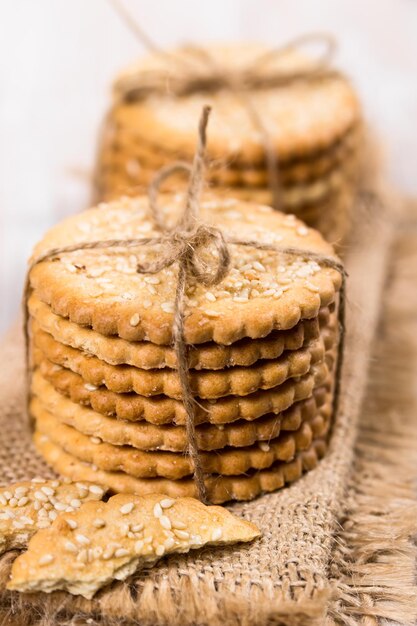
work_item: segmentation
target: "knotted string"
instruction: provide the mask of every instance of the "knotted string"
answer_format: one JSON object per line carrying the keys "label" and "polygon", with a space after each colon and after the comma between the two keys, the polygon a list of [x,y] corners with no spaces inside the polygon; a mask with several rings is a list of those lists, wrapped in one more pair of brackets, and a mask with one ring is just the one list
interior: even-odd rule
{"label": "knotted string", "polygon": [[[151,95],[170,93],[181,96],[197,93],[212,93],[224,89],[230,91],[242,105],[258,134],[264,151],[269,185],[272,196],[272,204],[276,210],[282,209],[282,196],[279,175],[279,163],[276,148],[262,118],[252,100],[251,93],[263,89],[275,89],[285,87],[295,83],[319,81],[340,76],[338,72],[330,66],[336,50],[336,40],[328,33],[311,33],[300,36],[281,46],[278,46],[260,54],[245,66],[229,68],[218,62],[208,49],[194,45],[185,46],[179,54],[166,51],[156,44],[132,17],[120,0],[110,0],[113,7],[134,35],[149,51],[167,60],[167,69],[141,70],[118,79],[115,84],[115,92],[120,101],[133,102],[144,99]],[[301,50],[305,47],[318,44],[324,47],[315,60],[310,60],[301,67],[289,68],[280,68],[271,64],[290,52]],[[168,65],[176,69],[168,74]]]}
{"label": "knotted string", "polygon": [[[30,274],[34,267],[43,262],[58,258],[64,254],[82,250],[120,248],[126,250],[146,246],[159,246],[163,249],[162,257],[156,261],[137,265],[137,272],[141,274],[154,274],[173,265],[178,264],[178,275],[175,293],[173,328],[173,343],[176,355],[178,373],[186,415],[186,428],[188,443],[188,453],[191,460],[198,497],[204,502],[209,502],[197,443],[195,426],[196,402],[190,383],[188,349],[184,329],[186,289],[190,279],[205,286],[215,285],[222,281],[230,269],[230,245],[243,246],[316,261],[320,265],[337,270],[342,276],[338,311],[340,334],[333,403],[334,411],[337,412],[344,346],[345,285],[346,273],[340,261],[335,258],[306,250],[225,236],[220,229],[199,221],[200,195],[204,178],[204,162],[206,146],[206,131],[210,109],[207,105],[203,110],[199,126],[198,144],[192,166],[182,163],[175,163],[158,172],[149,191],[151,212],[156,226],[162,234],[158,237],[90,241],[52,249],[37,257],[29,266],[24,291],[24,331],[26,350],[28,404],[30,400],[31,370],[29,348],[29,324],[28,301],[31,289]],[[157,202],[160,185],[167,177],[180,168],[187,171],[190,177],[184,210],[177,224],[169,229]]]}

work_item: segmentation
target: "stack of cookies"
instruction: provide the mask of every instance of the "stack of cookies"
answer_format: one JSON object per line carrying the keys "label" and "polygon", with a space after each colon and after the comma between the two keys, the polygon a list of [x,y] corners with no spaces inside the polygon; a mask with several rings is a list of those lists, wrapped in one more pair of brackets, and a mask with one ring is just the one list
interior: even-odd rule
{"label": "stack of cookies", "polygon": [[[363,165],[364,142],[360,106],[355,92],[346,78],[335,72],[327,72],[320,78],[283,81],[281,85],[264,87],[241,93],[236,85],[229,88],[203,87],[208,84],[212,65],[228,76],[237,77],[267,50],[256,46],[236,45],[225,48],[214,47],[207,49],[211,62],[201,55],[184,48],[167,54],[151,56],[123,73],[115,83],[113,105],[104,123],[98,154],[96,173],[96,189],[99,200],[114,198],[122,194],[135,194],[146,189],[156,170],[176,159],[191,161],[195,145],[195,122],[204,104],[210,104],[213,108],[208,146],[209,167],[207,177],[216,192],[268,205],[276,204],[270,185],[266,149],[275,154],[279,186],[279,207],[282,211],[295,214],[308,224],[320,230],[328,240],[337,242],[346,234],[349,223],[349,211]],[[286,76],[307,71],[312,62],[292,49],[257,65],[259,83],[277,74]],[[176,92],[178,79],[186,76],[191,64],[194,74],[202,77],[201,88],[187,91],[180,80],[181,96]],[[147,89],[149,76],[160,77],[155,83],[162,85],[159,90]],[[180,174],[178,180],[170,179],[176,190],[181,182]]]}
{"label": "stack of cookies", "polygon": [[[173,341],[174,305],[178,271],[176,262],[155,274],[138,273],[138,267],[161,257],[161,244],[148,246],[83,249],[58,254],[31,267],[28,301],[32,368],[30,410],[35,430],[34,437],[38,451],[57,472],[74,480],[91,480],[115,492],[162,493],[172,496],[196,495],[192,463],[187,454],[186,416]],[[191,389],[197,402],[195,422],[199,453],[210,500],[217,503],[233,499],[244,500],[282,487],[316,465],[324,453],[331,419],[338,338],[337,310],[341,273],[302,254],[293,256],[252,246],[229,244],[231,267],[222,282],[209,288],[188,276],[184,311],[184,337],[188,345]],[[200,204],[201,220],[220,228],[225,236],[313,252],[336,259],[333,249],[320,234],[293,217],[261,205],[205,196]],[[34,258],[52,249],[99,241],[161,236],[152,219],[147,197],[124,198],[72,217],[50,230],[35,250]],[[172,220],[181,214],[185,196],[180,193],[161,197],[163,214]],[[209,248],[202,251],[202,263],[218,262],[218,255]]]}

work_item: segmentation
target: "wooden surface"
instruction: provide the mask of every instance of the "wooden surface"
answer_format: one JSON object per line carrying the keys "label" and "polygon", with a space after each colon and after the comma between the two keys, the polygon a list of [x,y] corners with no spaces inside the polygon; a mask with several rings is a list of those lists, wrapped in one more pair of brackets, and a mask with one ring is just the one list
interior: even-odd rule
{"label": "wooden surface", "polygon": [[[108,102],[109,83],[118,69],[141,53],[142,49],[112,10],[107,0],[13,0],[0,2],[0,278],[0,333],[10,324],[18,307],[26,259],[34,243],[51,223],[88,205],[88,186],[98,125]],[[304,31],[325,30],[335,33],[341,43],[338,61],[353,77],[362,95],[369,119],[383,137],[387,147],[391,179],[405,192],[417,193],[415,166],[417,150],[417,3],[410,0],[296,0],[213,0],[209,3],[186,0],[124,0],[132,13],[160,44],[167,45],[186,40],[260,39],[274,45]]]}

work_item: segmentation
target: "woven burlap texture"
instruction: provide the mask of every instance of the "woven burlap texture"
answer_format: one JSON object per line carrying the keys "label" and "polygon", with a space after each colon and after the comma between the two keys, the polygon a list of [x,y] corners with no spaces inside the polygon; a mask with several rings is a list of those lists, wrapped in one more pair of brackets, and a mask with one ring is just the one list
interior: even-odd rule
{"label": "woven burlap texture", "polygon": [[[360,569],[355,573],[355,552],[363,516],[358,514],[358,493],[350,478],[359,411],[365,390],[372,338],[377,322],[390,238],[386,215],[375,215],[367,228],[362,228],[346,260],[349,274],[347,342],[341,401],[327,456],[316,469],[288,489],[259,498],[252,502],[232,505],[231,510],[259,524],[263,538],[250,546],[195,552],[187,556],[173,556],[127,583],[118,583],[89,602],[66,594],[19,596],[4,592],[2,599],[4,624],[51,626],[57,624],[171,624],[250,625],[279,624],[288,626],[331,623],[358,623],[359,615],[392,615],[408,591],[394,589],[387,597],[392,606],[388,610],[385,595],[371,590],[368,577],[376,574],[368,569],[361,588]],[[50,473],[31,447],[28,429],[24,419],[23,366],[21,353],[16,342],[16,333],[4,342],[1,356],[2,370],[0,381],[0,467],[3,482]],[[6,582],[13,555],[6,555],[1,562],[1,579]],[[408,531],[403,526],[401,540],[408,544]],[[356,516],[357,533],[351,521]],[[406,550],[402,544],[400,552],[403,556]],[[347,522],[341,527],[344,516]]]}

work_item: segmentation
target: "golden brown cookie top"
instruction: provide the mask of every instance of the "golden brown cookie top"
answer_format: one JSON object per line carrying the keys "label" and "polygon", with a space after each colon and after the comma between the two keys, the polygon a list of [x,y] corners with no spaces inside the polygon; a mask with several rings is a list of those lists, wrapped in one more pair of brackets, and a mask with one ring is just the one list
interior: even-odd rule
{"label": "golden brown cookie top", "polygon": [[[169,344],[172,340],[174,302],[178,271],[176,263],[153,275],[137,273],[137,265],[157,260],[164,251],[164,246],[139,246],[128,250],[124,248],[81,250],[59,255],[53,260],[40,263],[30,273],[30,284],[40,299],[51,306],[52,310],[76,323],[89,326],[105,335],[117,335],[130,341],[148,340],[158,344]],[[229,245],[231,260],[230,271],[220,283],[209,288],[197,283],[191,277],[188,281],[185,314],[185,338],[188,343],[214,342],[229,344],[243,337],[262,338],[273,330],[283,330],[294,327],[300,319],[316,317],[320,308],[333,302],[341,281],[340,273],[307,258],[290,256],[274,251],[258,250],[251,246]],[[206,196],[202,199],[200,219],[221,229],[226,237],[306,250],[337,259],[331,245],[326,243],[318,232],[308,228],[293,216],[281,214],[265,206]],[[124,198],[68,218],[50,230],[36,247],[33,258],[53,248],[100,240],[161,237],[151,220],[147,196],[132,199]],[[160,198],[165,215],[171,220],[183,209],[184,195],[178,194]],[[215,250],[203,250],[203,261],[212,265],[218,261]]]}
{"label": "golden brown cookie top", "polygon": [[[195,143],[195,126],[203,106],[209,104],[213,107],[207,151],[212,158],[234,158],[247,162],[263,160],[265,151],[261,135],[240,96],[232,90],[224,88],[216,91],[200,91],[179,97],[175,95],[175,77],[191,73],[204,78],[210,74],[210,63],[236,80],[241,71],[253,65],[269,49],[260,45],[236,44],[227,46],[209,46],[205,49],[213,60],[208,62],[184,48],[161,55],[148,56],[124,71],[116,81],[114,88],[117,104],[114,111],[114,121],[116,125],[128,130],[145,141],[168,152],[177,152],[185,156],[193,154]],[[269,135],[272,145],[282,160],[323,149],[334,143],[360,120],[360,105],[354,89],[345,77],[336,74],[319,80],[293,82],[273,88],[264,88],[249,92],[251,102]],[[277,71],[284,74],[305,69],[313,60],[294,50],[289,50],[261,64],[255,69],[259,76],[269,76]],[[142,82],[156,71],[161,77],[162,91],[132,103],[124,103],[120,98],[124,85],[142,71]]]}

